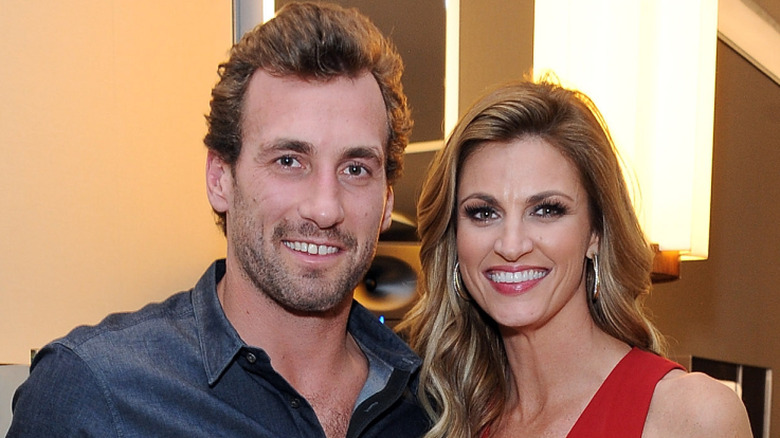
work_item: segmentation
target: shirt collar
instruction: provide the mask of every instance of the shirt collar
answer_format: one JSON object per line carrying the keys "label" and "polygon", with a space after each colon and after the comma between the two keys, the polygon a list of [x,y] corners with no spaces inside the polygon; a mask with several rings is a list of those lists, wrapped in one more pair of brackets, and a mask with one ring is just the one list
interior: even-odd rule
{"label": "shirt collar", "polygon": [[364,351],[368,351],[384,361],[394,368],[412,373],[420,366],[421,360],[410,348],[407,344],[398,337],[390,328],[379,322],[378,318],[354,299],[347,328]]}
{"label": "shirt collar", "polygon": [[241,349],[246,346],[226,316],[218,299],[216,286],[225,274],[225,260],[221,259],[214,262],[197,283],[192,293],[192,299],[202,358],[210,387],[214,385],[229,366]]}
{"label": "shirt collar", "polygon": [[[192,292],[192,299],[202,357],[209,384],[213,386],[239,353],[246,345],[227,318],[218,299],[216,286],[225,274],[225,259],[219,259],[212,264],[198,282]],[[371,353],[394,368],[412,373],[420,366],[421,360],[407,345],[386,326],[380,323],[377,317],[354,300],[347,328],[363,350]]]}

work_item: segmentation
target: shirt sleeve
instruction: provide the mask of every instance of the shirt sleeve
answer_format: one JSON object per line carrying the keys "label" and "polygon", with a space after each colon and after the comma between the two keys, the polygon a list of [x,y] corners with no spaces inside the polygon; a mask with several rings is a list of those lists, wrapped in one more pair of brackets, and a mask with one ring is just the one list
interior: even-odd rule
{"label": "shirt sleeve", "polygon": [[70,349],[60,344],[54,343],[41,350],[35,357],[29,378],[17,389],[12,402],[13,419],[6,438],[25,437],[119,437],[112,415],[107,393],[87,364]]}

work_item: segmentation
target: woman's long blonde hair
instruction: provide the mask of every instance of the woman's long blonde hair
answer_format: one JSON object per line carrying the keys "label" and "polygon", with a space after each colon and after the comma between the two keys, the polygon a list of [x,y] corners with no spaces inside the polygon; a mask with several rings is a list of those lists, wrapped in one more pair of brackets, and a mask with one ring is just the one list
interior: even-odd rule
{"label": "woman's long blonde hair", "polygon": [[[435,424],[426,437],[471,438],[500,416],[507,393],[507,361],[504,347],[495,322],[472,302],[459,298],[453,286],[453,273],[456,260],[456,194],[462,162],[484,142],[506,142],[526,136],[538,136],[559,150],[574,164],[588,195],[592,227],[599,236],[600,298],[589,306],[593,319],[603,331],[633,346],[663,354],[662,339],[644,313],[640,297],[649,292],[652,253],[636,218],[614,145],[601,115],[590,99],[582,93],[564,88],[547,78],[539,82],[521,81],[499,87],[476,102],[459,122],[443,149],[439,151],[427,173],[418,204],[418,225],[421,238],[421,298],[399,327],[415,350],[425,359],[420,378],[420,398]],[[592,284],[592,269],[589,265],[587,283]]]}

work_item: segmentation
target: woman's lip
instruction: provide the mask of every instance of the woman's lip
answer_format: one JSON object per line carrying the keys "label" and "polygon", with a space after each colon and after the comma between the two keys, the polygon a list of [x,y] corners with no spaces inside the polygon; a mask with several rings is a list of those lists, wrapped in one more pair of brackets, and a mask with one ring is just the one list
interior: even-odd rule
{"label": "woman's lip", "polygon": [[485,276],[496,291],[504,295],[514,295],[526,292],[534,287],[546,277],[551,272],[547,269],[537,268],[525,268],[523,269],[492,269],[485,272]]}
{"label": "woman's lip", "polygon": [[486,277],[491,281],[497,283],[508,283],[512,284],[525,282],[544,278],[549,272],[547,269],[531,268],[519,270],[509,270],[493,269],[486,272]]}

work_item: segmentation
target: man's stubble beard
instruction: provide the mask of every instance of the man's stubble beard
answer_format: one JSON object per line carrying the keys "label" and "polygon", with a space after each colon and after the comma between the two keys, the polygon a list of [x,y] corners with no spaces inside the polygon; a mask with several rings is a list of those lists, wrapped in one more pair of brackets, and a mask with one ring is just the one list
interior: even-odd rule
{"label": "man's stubble beard", "polygon": [[[307,221],[297,225],[284,221],[275,226],[270,242],[266,242],[264,237],[264,227],[256,222],[249,211],[241,191],[236,189],[236,203],[232,220],[230,220],[231,240],[243,274],[255,287],[259,293],[263,294],[283,308],[294,313],[324,313],[334,309],[352,295],[354,289],[368,270],[376,249],[376,239],[368,240],[360,248],[354,235],[335,229],[320,230],[313,224]],[[286,265],[279,252],[284,250],[282,241],[286,236],[291,240],[301,240],[316,236],[326,236],[329,241],[339,242],[342,251],[348,252],[340,257],[350,256],[336,267],[328,269],[310,269],[297,273],[292,272],[292,267]]]}

